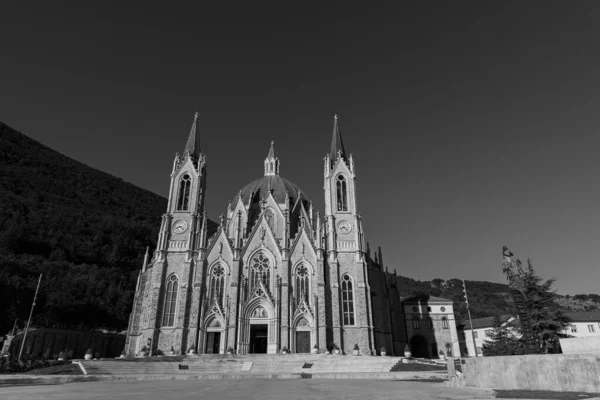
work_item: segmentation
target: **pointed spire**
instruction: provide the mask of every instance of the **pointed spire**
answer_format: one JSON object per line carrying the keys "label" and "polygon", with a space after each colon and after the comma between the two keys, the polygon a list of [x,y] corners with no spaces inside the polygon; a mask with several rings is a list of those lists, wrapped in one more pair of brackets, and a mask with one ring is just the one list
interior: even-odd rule
{"label": "pointed spire", "polygon": [[264,162],[264,172],[265,176],[268,175],[279,175],[279,171],[280,163],[276,152],[274,146],[274,141],[271,141],[271,144],[269,152]]}
{"label": "pointed spire", "polygon": [[338,159],[338,155],[346,159],[346,154],[341,135],[339,128],[338,119],[338,115],[334,113],[334,122],[333,129],[331,146],[330,155],[330,160],[332,164]]}
{"label": "pointed spire", "polygon": [[199,120],[199,114],[197,111],[194,116],[194,119],[187,142],[183,153],[183,157],[186,157],[189,151],[190,156],[193,156],[195,160],[199,160],[199,154],[201,153],[200,146]]}

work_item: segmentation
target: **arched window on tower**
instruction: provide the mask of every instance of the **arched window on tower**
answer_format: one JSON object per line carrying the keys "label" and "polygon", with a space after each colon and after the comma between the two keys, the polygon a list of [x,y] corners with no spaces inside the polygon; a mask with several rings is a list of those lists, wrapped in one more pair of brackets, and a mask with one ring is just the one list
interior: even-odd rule
{"label": "arched window on tower", "polygon": [[354,325],[354,304],[353,283],[351,277],[346,273],[342,278],[342,285],[341,283],[342,291],[343,317],[343,321],[344,325]]}
{"label": "arched window on tower", "polygon": [[225,278],[225,273],[224,269],[221,265],[217,265],[212,268],[210,276],[210,297],[209,299],[211,302],[215,300],[222,306],[223,304],[224,282]]}
{"label": "arched window on tower", "polygon": [[180,181],[177,205],[177,211],[187,211],[189,208],[189,200],[191,188],[191,179],[189,175],[185,174]]}
{"label": "arched window on tower", "polygon": [[177,300],[178,290],[178,278],[174,275],[172,275],[168,278],[165,290],[165,300],[163,312],[162,326],[174,326]]}
{"label": "arched window on tower", "polygon": [[295,282],[296,296],[298,303],[303,299],[308,303],[310,296],[309,290],[310,284],[309,272],[305,265],[300,265],[296,270],[296,280]]}
{"label": "arched window on tower", "polygon": [[342,175],[338,175],[336,184],[337,192],[337,207],[338,211],[348,211],[347,194],[347,183],[345,177]]}
{"label": "arched window on tower", "polygon": [[250,292],[261,280],[267,289],[270,287],[270,263],[268,258],[262,254],[257,254],[252,260],[250,274]]}

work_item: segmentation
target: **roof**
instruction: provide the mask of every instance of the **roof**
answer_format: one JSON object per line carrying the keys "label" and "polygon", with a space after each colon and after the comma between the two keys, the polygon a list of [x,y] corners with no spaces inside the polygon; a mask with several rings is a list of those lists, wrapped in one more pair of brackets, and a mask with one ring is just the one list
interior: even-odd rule
{"label": "roof", "polygon": [[586,312],[566,312],[562,314],[568,317],[574,322],[600,322],[600,311],[590,311]]}
{"label": "roof", "polygon": [[[484,317],[486,318],[472,319],[472,325],[473,329],[490,328],[494,326],[493,322],[496,317]],[[501,314],[500,319],[503,323],[507,322],[511,318],[515,318],[511,315],[507,314],[502,316]],[[460,324],[465,326],[464,327],[465,330],[470,330],[471,326],[469,320],[465,320]]]}
{"label": "roof", "polygon": [[337,158],[338,151],[340,151],[343,158],[346,159],[346,154],[341,135],[340,130],[339,132],[338,115],[334,113],[334,121],[331,146],[330,155],[330,159],[333,163]]}
{"label": "roof", "polygon": [[453,301],[451,300],[439,297],[432,296],[426,295],[417,295],[403,300],[404,305],[405,304],[416,304],[425,302],[429,304],[439,303],[442,304],[453,304]]}
{"label": "roof", "polygon": [[199,125],[198,120],[200,115],[196,112],[194,116],[194,119],[187,142],[183,154],[184,158],[188,152],[192,156],[197,160],[201,151],[200,148],[200,140]]}
{"label": "roof", "polygon": [[[272,194],[276,202],[280,204],[285,202],[286,194],[286,190],[292,203],[295,203],[298,197],[301,196],[303,200],[307,200],[299,187],[290,181],[285,179],[278,175],[266,175],[249,183],[241,189],[243,203],[247,204],[252,193],[253,201],[260,201],[263,196],[266,197],[271,189]],[[232,202],[233,206],[237,203],[239,196],[239,192],[234,198]]]}

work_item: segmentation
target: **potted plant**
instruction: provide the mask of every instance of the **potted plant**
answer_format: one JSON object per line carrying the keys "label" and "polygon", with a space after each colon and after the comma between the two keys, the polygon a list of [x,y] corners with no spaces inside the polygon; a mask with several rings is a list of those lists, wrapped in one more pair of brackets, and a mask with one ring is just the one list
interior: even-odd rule
{"label": "potted plant", "polygon": [[411,350],[410,352],[410,348],[408,344],[406,344],[405,347],[404,352],[404,356],[407,357],[411,357],[412,355]]}
{"label": "potted plant", "polygon": [[233,354],[233,350],[232,347],[228,347],[227,351],[225,352],[229,355]]}
{"label": "potted plant", "polygon": [[285,347],[282,347],[281,352],[283,354],[287,354],[288,352],[288,351],[287,347],[283,346]]}
{"label": "potted plant", "polygon": [[355,344],[353,348],[353,355],[358,356],[359,354],[359,349],[360,351],[358,344]]}
{"label": "potted plant", "polygon": [[175,354],[174,347],[172,346],[169,352],[169,356],[170,354],[171,356]]}
{"label": "potted plant", "polygon": [[445,355],[442,349],[441,351],[440,349],[439,354],[439,359],[444,360],[445,360]]}
{"label": "potted plant", "polygon": [[317,345],[315,344],[313,347],[312,352],[311,350],[312,354],[317,354],[319,353],[319,349]]}
{"label": "potted plant", "polygon": [[195,348],[193,344],[189,347],[188,352],[189,353],[187,354],[192,355],[196,354]]}
{"label": "potted plant", "polygon": [[380,350],[381,356],[386,356],[387,352],[386,354],[386,348],[385,346],[381,346]]}
{"label": "potted plant", "polygon": [[334,343],[332,347],[333,353],[337,355],[340,354],[340,350],[338,346]]}
{"label": "potted plant", "polygon": [[84,356],[85,360],[91,360],[93,357],[93,350],[92,348],[88,348]]}
{"label": "potted plant", "polygon": [[120,355],[121,360],[122,359],[126,358],[126,355],[125,350],[123,350]]}
{"label": "potted plant", "polygon": [[60,351],[58,357],[58,361],[64,361],[65,359],[65,353],[64,351]]}

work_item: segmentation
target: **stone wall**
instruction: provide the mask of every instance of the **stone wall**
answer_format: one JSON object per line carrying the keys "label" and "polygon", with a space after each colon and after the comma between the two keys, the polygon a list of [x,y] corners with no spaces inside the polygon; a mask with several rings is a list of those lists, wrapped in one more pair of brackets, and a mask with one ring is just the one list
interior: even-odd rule
{"label": "stone wall", "polygon": [[600,352],[600,335],[595,337],[586,337],[576,338],[560,339],[560,343],[562,350],[563,354],[568,354],[589,353]]}
{"label": "stone wall", "polygon": [[462,370],[462,376],[458,378],[454,370],[454,360],[450,358],[448,364],[450,384],[454,386],[481,387],[500,389],[508,389],[558,391],[600,392],[600,353],[590,354],[553,354],[493,357],[474,357],[463,359]]}
{"label": "stone wall", "polygon": [[[51,329],[36,329],[28,331],[24,348],[22,354],[34,358],[55,358],[62,350],[70,358],[83,358],[88,348],[93,348],[93,355],[95,358],[112,357],[119,357],[124,348],[125,344],[125,335],[97,332]],[[19,353],[24,334],[21,333],[13,337],[9,336],[10,342],[7,346],[6,352],[13,357],[17,357]]]}

